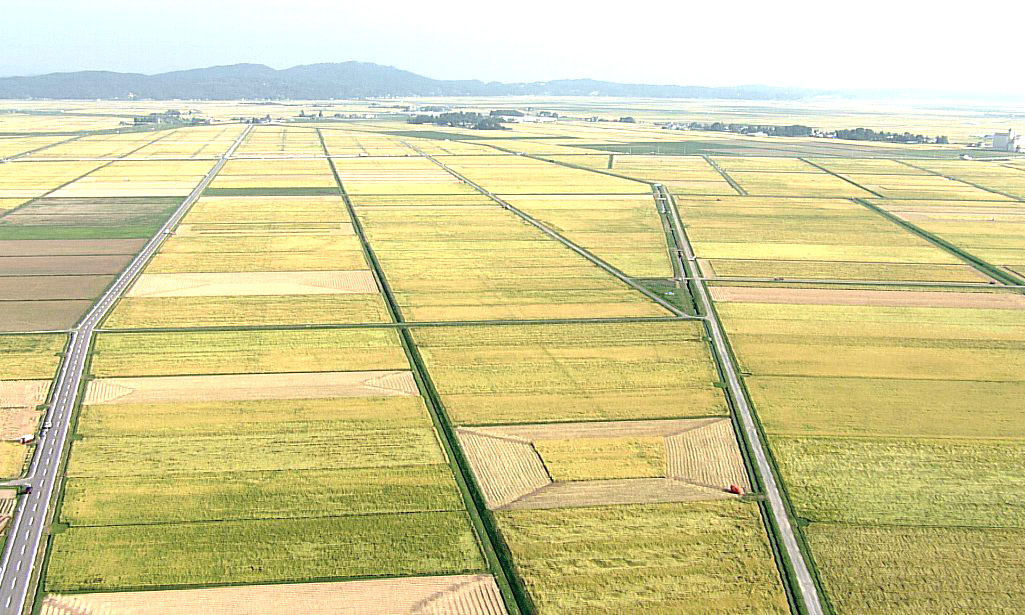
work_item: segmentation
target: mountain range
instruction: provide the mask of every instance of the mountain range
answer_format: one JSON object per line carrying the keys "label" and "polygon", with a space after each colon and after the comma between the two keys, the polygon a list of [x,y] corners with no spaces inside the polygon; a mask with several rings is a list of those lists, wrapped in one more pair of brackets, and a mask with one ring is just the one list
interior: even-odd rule
{"label": "mountain range", "polygon": [[792,100],[833,93],[825,90],[756,86],[713,87],[616,83],[586,79],[573,79],[525,83],[486,82],[478,80],[437,80],[388,66],[351,62],[307,64],[279,70],[260,64],[238,64],[169,72],[151,75],[102,71],[83,71],[0,78],[0,99],[192,99],[215,100],[250,99],[331,99],[411,96],[498,96],[507,95],[639,97],[644,98],[707,98],[749,100]]}

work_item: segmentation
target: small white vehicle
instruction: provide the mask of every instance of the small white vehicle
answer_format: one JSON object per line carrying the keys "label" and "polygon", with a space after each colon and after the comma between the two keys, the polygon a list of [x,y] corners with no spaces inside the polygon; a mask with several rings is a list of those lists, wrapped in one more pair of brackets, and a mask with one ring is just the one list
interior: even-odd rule
{"label": "small white vehicle", "polygon": [[44,430],[50,429],[52,426],[52,425],[51,421],[48,420],[44,422],[43,427]]}

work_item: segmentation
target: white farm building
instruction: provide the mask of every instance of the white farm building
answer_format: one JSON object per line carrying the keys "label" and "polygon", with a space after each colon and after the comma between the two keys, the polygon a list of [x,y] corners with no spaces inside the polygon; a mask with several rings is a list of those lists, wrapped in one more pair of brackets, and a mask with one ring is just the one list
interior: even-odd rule
{"label": "white farm building", "polygon": [[1025,135],[1016,134],[1013,129],[1009,129],[1006,133],[997,133],[993,135],[993,149],[998,150],[1012,152],[1025,152]]}

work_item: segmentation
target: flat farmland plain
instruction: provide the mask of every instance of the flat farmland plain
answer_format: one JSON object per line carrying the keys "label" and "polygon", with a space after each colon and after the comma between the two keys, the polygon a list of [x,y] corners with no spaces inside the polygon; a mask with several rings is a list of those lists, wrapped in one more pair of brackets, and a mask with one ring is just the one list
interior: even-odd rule
{"label": "flat farmland plain", "polygon": [[[37,331],[70,329],[181,203],[213,166],[213,161],[153,161],[121,159],[85,163],[25,158],[0,170],[0,184],[7,180],[27,190],[21,194],[29,199],[0,215],[0,275],[3,284],[18,288],[17,294],[0,293],[0,329],[11,331]],[[160,138],[151,134],[115,155],[127,155],[139,147]],[[45,277],[54,276],[50,285]]]}
{"label": "flat farmland plain", "polygon": [[667,316],[669,312],[572,251],[499,207],[404,208],[360,207],[356,197],[357,210],[403,314],[410,320],[436,321],[594,317]]}
{"label": "flat farmland plain", "polygon": [[312,159],[284,159],[251,160],[233,159],[227,163],[205,193],[210,196],[237,196],[288,195],[303,196],[337,194],[336,183],[326,160],[318,158]]}
{"label": "flat farmland plain", "polygon": [[736,195],[737,191],[702,157],[688,156],[633,156],[615,155],[612,159],[611,171],[629,176],[662,183],[675,193],[684,194]]}
{"label": "flat farmland plain", "polygon": [[957,258],[856,203],[842,199],[727,197],[677,197],[677,204],[687,224],[687,233],[706,273],[723,278],[736,277],[888,281],[985,282],[987,278]]}
{"label": "flat farmland plain", "polygon": [[647,194],[651,192],[646,184],[638,182],[560,166],[526,157],[509,155],[505,156],[475,157],[452,156],[445,158],[445,164],[493,193],[500,194],[554,194],[577,193],[614,194]]}
{"label": "flat farmland plain", "polygon": [[[319,101],[326,117],[256,125],[110,312],[94,339],[42,576],[42,615],[301,612],[352,615],[542,615],[799,612],[793,580],[730,403],[718,362],[738,364],[829,613],[1014,612],[1020,604],[1025,452],[1023,295],[998,283],[1025,268],[1019,220],[1024,175],[1015,163],[954,160],[960,149],[664,130],[654,124],[695,113],[654,103],[587,99],[550,100],[559,122],[509,125],[502,131],[411,125],[386,113],[372,121],[333,117],[381,112],[369,101]],[[216,120],[213,125],[57,138],[0,137],[0,155],[27,154],[0,166],[0,323],[11,329],[69,328],[234,143],[244,126]],[[35,430],[66,336],[0,334],[0,439]],[[705,284],[675,270],[668,213],[653,199],[652,182],[670,189],[736,356],[716,357],[701,319],[676,316],[636,287]],[[217,118],[296,115],[300,104],[189,102]],[[0,475],[16,476],[31,448],[0,440]],[[156,102],[67,104],[129,115],[148,112]],[[719,102],[734,118],[759,118],[763,110]],[[577,121],[572,117],[636,115],[637,123]],[[487,112],[488,100],[467,98],[455,104]],[[941,239],[934,243],[884,213]]]}
{"label": "flat farmland plain", "polygon": [[[334,579],[357,577],[463,573],[483,570],[483,560],[449,466],[417,387],[386,388],[410,368],[393,329],[361,330],[205,332],[154,334],[102,334],[96,351],[92,382],[71,455],[62,521],[70,527],[56,536],[46,579],[48,591],[57,592]],[[195,376],[176,398],[185,400],[204,389],[210,391],[210,401],[121,403],[139,375],[173,377],[217,372],[262,374],[267,392],[277,398],[254,395],[253,386],[233,388],[229,376]],[[352,389],[354,396],[303,399],[303,387],[275,386],[274,378],[297,383],[295,371],[348,373],[379,369],[393,370],[387,381],[381,372],[372,372],[376,388]],[[163,344],[162,359],[143,368],[148,354]],[[249,351],[254,361],[237,361]]]}
{"label": "flat farmland plain", "polygon": [[987,203],[983,206],[959,201],[942,203],[918,200],[909,202],[875,201],[877,205],[919,228],[953,244],[968,253],[990,264],[1010,271],[1025,279],[1025,242],[1022,238],[1025,231],[1025,205],[1018,203]]}
{"label": "flat farmland plain", "polygon": [[672,277],[673,269],[669,257],[666,236],[654,202],[651,196],[624,197],[616,195],[597,195],[531,196],[503,195],[503,199],[552,228],[565,238],[588,250],[632,277],[647,278]]}
{"label": "flat farmland plain", "polygon": [[717,379],[703,327],[694,322],[499,326],[463,328],[417,328],[413,336],[452,420],[459,425],[476,425],[562,421],[725,416],[727,411],[721,391],[713,386]]}
{"label": "flat farmland plain", "polygon": [[285,196],[203,197],[191,208],[174,235],[162,247],[105,323],[110,328],[125,328],[295,325],[382,322],[389,320],[387,307],[366,261],[340,195],[328,196]]}
{"label": "flat farmland plain", "polygon": [[638,505],[616,507],[503,511],[497,517],[540,615],[580,615],[598,613],[789,613],[789,607],[778,587],[778,574],[769,557],[770,550],[756,505],[742,501]]}
{"label": "flat farmland plain", "polygon": [[[820,290],[780,289],[767,304],[754,289],[741,288],[719,296],[718,310],[728,331],[796,512],[808,525],[804,530],[831,603],[841,613],[951,611],[951,605],[970,605],[981,612],[1011,612],[1015,594],[980,590],[976,582],[978,556],[998,543],[1018,540],[1025,518],[1018,503],[1025,489],[1016,469],[1025,455],[1019,400],[1025,368],[1019,361],[1025,341],[1025,320],[1019,293],[1002,293]],[[1020,584],[1020,573],[1001,570],[994,573],[1011,587]],[[998,566],[1014,549],[984,560],[983,567]],[[790,303],[779,302],[789,293]]]}
{"label": "flat farmland plain", "polygon": [[394,331],[386,329],[357,330],[341,329],[314,330],[198,331],[139,333],[109,333],[98,336],[94,350],[92,374],[97,377],[170,375],[175,374],[199,375],[245,373],[407,369],[405,358]]}
{"label": "flat farmland plain", "polygon": [[[748,484],[732,424],[720,418],[729,414],[702,326],[695,322],[668,322],[415,328],[413,338],[449,417],[460,427],[458,433],[479,484],[538,613],[786,612],[788,608],[756,504],[737,500],[723,503],[729,483]],[[732,597],[734,582],[746,587],[742,597]],[[710,428],[718,433],[708,438],[699,435]],[[647,571],[659,567],[657,582]],[[720,466],[733,468],[733,472],[717,473]]]}

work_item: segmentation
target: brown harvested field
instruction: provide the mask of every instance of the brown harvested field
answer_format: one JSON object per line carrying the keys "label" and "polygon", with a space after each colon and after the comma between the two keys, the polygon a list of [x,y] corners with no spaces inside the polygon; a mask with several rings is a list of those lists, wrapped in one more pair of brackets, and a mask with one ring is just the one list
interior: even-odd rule
{"label": "brown harvested field", "polygon": [[37,226],[48,225],[127,225],[150,220],[154,216],[160,216],[170,208],[178,204],[181,199],[123,198],[103,198],[99,199],[81,198],[43,198],[26,205],[4,219],[5,224]]}
{"label": "brown harvested field", "polygon": [[719,419],[712,422],[666,438],[667,448],[667,477],[673,478],[714,488],[726,489],[733,485],[738,485],[750,490],[750,484],[738,446],[732,423],[729,419]]}
{"label": "brown harvested field", "polygon": [[0,300],[91,299],[99,296],[103,291],[114,279],[114,275],[82,275],[72,276],[53,275],[49,276],[0,276]]}
{"label": "brown harvested field", "polygon": [[378,293],[377,284],[371,271],[367,270],[349,271],[307,271],[283,272],[215,273],[142,274],[126,295],[132,297],[182,297],[203,296],[292,295],[370,293]]}
{"label": "brown harvested field", "polygon": [[35,433],[39,420],[42,415],[41,411],[37,411],[32,407],[22,407],[20,408],[0,408],[0,440],[12,441],[25,434]]}
{"label": "brown harvested field", "polygon": [[0,516],[9,517],[14,511],[17,502],[16,498],[17,492],[15,489],[0,489]]}
{"label": "brown harvested field", "polygon": [[[685,501],[726,497],[726,489],[733,484],[749,488],[745,467],[734,434],[732,423],[728,418],[653,420],[469,427],[459,427],[456,431],[487,504],[490,509],[547,508],[616,504]],[[587,451],[587,441],[598,442],[613,439],[664,437],[666,478],[611,478],[607,480],[552,480],[545,461],[533,443],[557,440],[577,445]],[[617,459],[604,459],[605,463],[617,464]]]}
{"label": "brown harvested field", "polygon": [[117,255],[71,255],[49,256],[0,256],[0,276],[64,275],[71,274],[91,275],[116,274],[126,267],[135,254],[119,254]]}
{"label": "brown harvested field", "polygon": [[713,299],[722,302],[738,302],[811,305],[833,305],[899,307],[972,308],[985,309],[1025,309],[1025,296],[1014,293],[935,291],[931,292],[875,290],[822,289],[749,287],[731,287],[717,286],[710,289]]}
{"label": "brown harvested field", "polygon": [[102,240],[0,240],[0,256],[55,256],[78,255],[107,255],[134,254],[141,249],[147,240],[143,239],[106,239]]}
{"label": "brown harvested field", "polygon": [[13,440],[26,433],[34,433],[41,413],[37,411],[36,407],[45,401],[51,381],[43,380],[8,380],[0,382],[0,440]]}
{"label": "brown harvested field", "polygon": [[628,479],[557,482],[499,508],[503,510],[526,509],[543,509],[670,502],[695,501],[736,497],[723,490],[704,487],[668,478],[650,478],[646,479]]}
{"label": "brown harvested field", "polygon": [[0,330],[12,332],[47,331],[65,330],[71,328],[92,304],[92,300],[73,300],[63,301],[41,300],[39,301],[0,301]]}
{"label": "brown harvested field", "polygon": [[0,380],[0,408],[34,407],[44,402],[50,384],[49,380]]}
{"label": "brown harvested field", "polygon": [[46,393],[50,387],[50,380],[0,380],[0,408],[33,408],[46,401]]}
{"label": "brown harvested field", "polygon": [[506,615],[502,599],[493,576],[480,574],[436,577],[418,577],[340,582],[262,585],[194,589],[61,595],[47,595],[43,602],[41,615],[389,615]]}
{"label": "brown harvested field", "polygon": [[494,509],[504,506],[551,483],[545,467],[537,453],[529,442],[504,437],[482,434],[473,429],[457,428],[457,436],[477,479],[488,508]]}
{"label": "brown harvested field", "polygon": [[419,392],[411,373],[407,371],[358,371],[354,372],[332,372],[195,376],[181,376],[95,379],[89,383],[84,400],[86,404],[188,402],[315,398],[388,396],[416,396]]}

